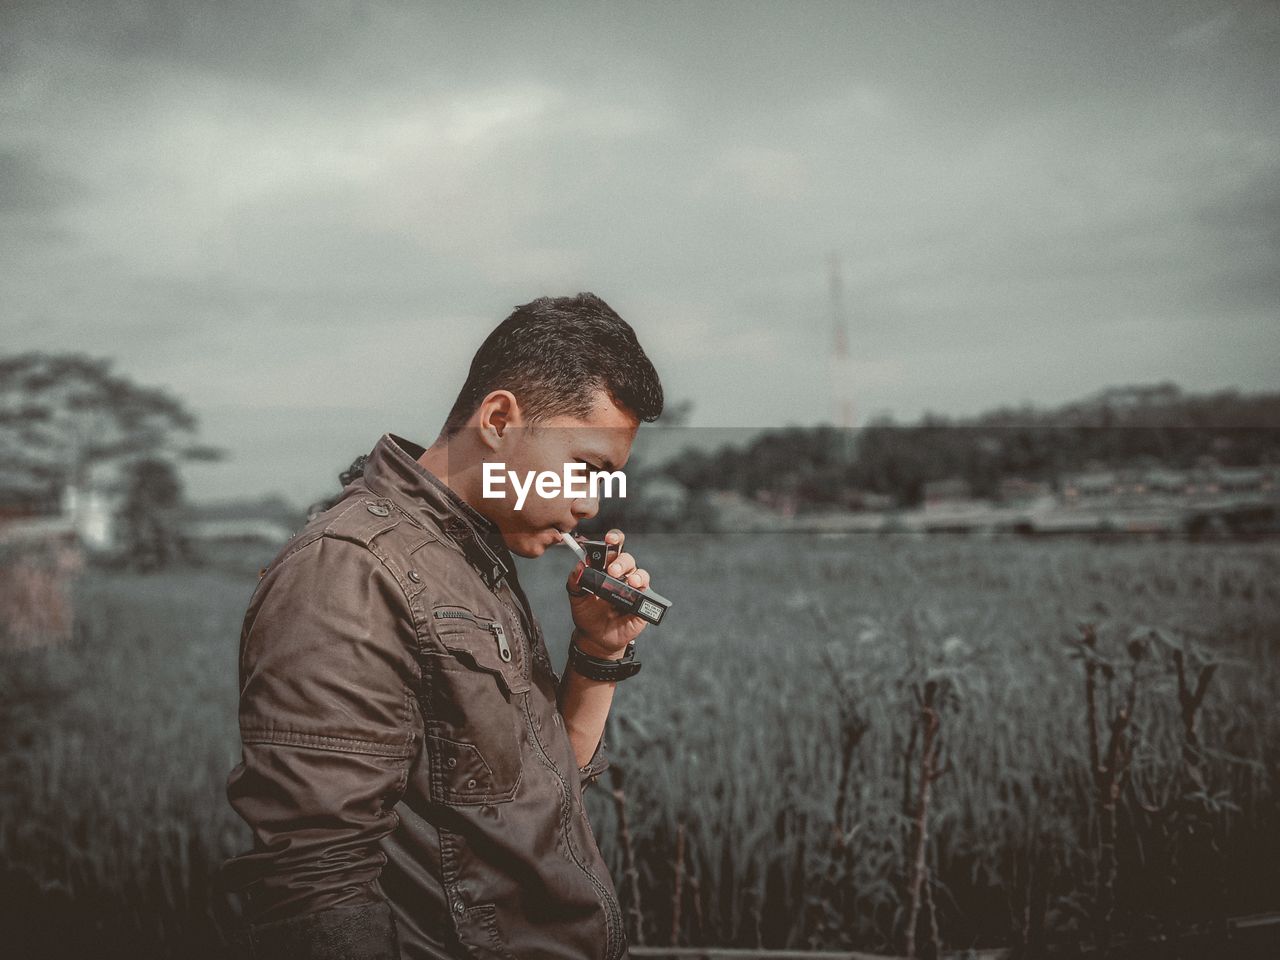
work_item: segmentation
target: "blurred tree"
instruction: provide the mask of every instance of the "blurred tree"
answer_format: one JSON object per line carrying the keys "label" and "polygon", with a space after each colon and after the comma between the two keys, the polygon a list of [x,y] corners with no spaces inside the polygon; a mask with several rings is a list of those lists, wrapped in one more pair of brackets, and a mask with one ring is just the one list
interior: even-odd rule
{"label": "blurred tree", "polygon": [[1169,383],[1147,387],[1116,387],[1079,402],[1042,410],[1026,404],[959,420],[927,411],[916,424],[896,424],[891,416],[877,416],[856,432],[852,461],[843,455],[839,435],[829,426],[780,428],[763,432],[744,445],[726,444],[715,450],[686,449],[657,468],[692,492],[728,490],[772,500],[791,493],[804,505],[824,506],[841,502],[848,489],[887,494],[904,507],[920,504],[925,483],[950,478],[964,479],[977,497],[995,497],[1004,476],[1053,482],[1061,473],[1086,469],[1090,462],[1113,465],[1160,464],[1186,468],[1208,454],[1225,465],[1253,465],[1280,462],[1280,392],[1243,396],[1232,390],[1204,396],[1185,395]]}
{"label": "blurred tree", "polygon": [[[31,352],[0,358],[0,463],[4,463],[0,484],[45,493],[44,502],[56,503],[64,490],[83,491],[92,482],[99,492],[127,505],[135,538],[142,529],[160,530],[173,519],[147,520],[143,514],[150,509],[169,509],[183,500],[177,465],[184,461],[217,461],[226,457],[226,451],[193,442],[198,422],[179,399],[163,389],[141,386],[111,371],[112,360],[78,353],[58,354]],[[175,556],[173,549],[154,549],[146,563]],[[148,484],[156,484],[155,492],[141,492]]]}
{"label": "blurred tree", "polygon": [[182,502],[182,485],[174,465],[165,460],[141,459],[129,464],[126,469],[127,492],[119,515],[121,559],[127,567],[143,572],[151,572],[182,562],[192,562],[196,560],[179,518]]}

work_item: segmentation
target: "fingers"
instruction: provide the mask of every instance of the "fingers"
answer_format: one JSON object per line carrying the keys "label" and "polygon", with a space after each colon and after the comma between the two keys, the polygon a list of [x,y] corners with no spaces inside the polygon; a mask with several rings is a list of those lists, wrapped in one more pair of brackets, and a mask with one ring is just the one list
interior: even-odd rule
{"label": "fingers", "polygon": [[[637,567],[635,559],[630,553],[620,552],[610,563],[607,568],[607,573],[639,588],[645,588],[649,587],[650,577],[649,573]],[[625,534],[619,528],[612,528],[604,535],[606,543],[620,551],[624,542]]]}
{"label": "fingers", "polygon": [[625,575],[625,569],[620,562],[623,555],[622,547],[623,535],[616,527],[605,533],[606,546],[605,551],[607,563],[605,570],[615,576]]}
{"label": "fingers", "polygon": [[628,553],[624,553],[619,554],[607,567],[607,572],[612,576],[621,578],[636,569],[637,565],[634,557]]}
{"label": "fingers", "polygon": [[585,567],[584,563],[579,561],[572,570],[566,582],[566,590],[572,596],[581,596],[586,594],[586,591],[577,586],[578,582]]}
{"label": "fingers", "polygon": [[648,588],[650,580],[650,575],[646,570],[636,567],[634,559],[628,554],[624,554],[614,563],[610,565],[607,572],[614,577],[621,579],[633,586],[640,588]]}

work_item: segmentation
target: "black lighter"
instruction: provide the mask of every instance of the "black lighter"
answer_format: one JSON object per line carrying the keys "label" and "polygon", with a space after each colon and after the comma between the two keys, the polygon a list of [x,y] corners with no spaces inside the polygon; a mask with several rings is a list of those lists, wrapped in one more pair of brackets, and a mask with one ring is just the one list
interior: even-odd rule
{"label": "black lighter", "polygon": [[594,541],[576,537],[568,532],[561,532],[561,538],[585,564],[578,586],[590,593],[608,601],[618,609],[634,614],[651,623],[658,624],[667,610],[672,602],[648,588],[643,589],[634,587],[622,580],[609,575],[605,570],[612,558],[610,554],[611,547],[603,541]]}

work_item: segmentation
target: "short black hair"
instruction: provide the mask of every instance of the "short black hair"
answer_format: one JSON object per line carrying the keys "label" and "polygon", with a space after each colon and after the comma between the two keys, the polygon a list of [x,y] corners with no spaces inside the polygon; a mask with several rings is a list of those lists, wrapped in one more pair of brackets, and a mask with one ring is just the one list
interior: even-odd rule
{"label": "short black hair", "polygon": [[641,347],[631,326],[597,295],[583,291],[572,297],[541,297],[518,307],[487,336],[474,356],[466,380],[444,424],[442,435],[449,438],[462,428],[484,398],[495,389],[507,389],[515,395],[526,418],[535,421],[562,415],[586,418],[592,409],[594,391],[604,389],[615,404],[642,421],[656,421],[663,409],[663,390],[655,369]]}

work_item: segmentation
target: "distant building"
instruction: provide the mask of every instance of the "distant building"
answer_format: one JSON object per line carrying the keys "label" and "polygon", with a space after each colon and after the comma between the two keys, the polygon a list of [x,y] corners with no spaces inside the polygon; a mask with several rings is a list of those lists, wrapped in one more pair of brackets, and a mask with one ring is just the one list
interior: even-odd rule
{"label": "distant building", "polygon": [[926,482],[923,486],[922,497],[926,509],[952,504],[968,503],[972,501],[972,487],[966,479],[959,477],[953,477]]}
{"label": "distant building", "polygon": [[1021,477],[1005,477],[1000,480],[998,489],[1000,501],[1007,504],[1026,503],[1032,502],[1050,495],[1052,490],[1047,482],[1027,480]]}
{"label": "distant building", "polygon": [[708,503],[714,515],[716,529],[739,533],[772,531],[786,528],[788,517],[777,508],[765,504],[761,498],[749,499],[736,491],[712,491],[708,496]]}
{"label": "distant building", "polygon": [[1060,480],[1062,501],[1070,505],[1112,505],[1140,503],[1195,504],[1231,499],[1273,499],[1280,488],[1280,468],[1273,466],[1247,467],[1224,467],[1210,461],[1189,469],[1173,469],[1166,466],[1096,470],[1064,475]]}
{"label": "distant building", "polygon": [[1120,483],[1117,473],[1109,470],[1097,470],[1089,472],[1070,474],[1062,477],[1062,497],[1069,502],[1084,499],[1091,499],[1113,496],[1120,492]]}
{"label": "distant building", "polygon": [[842,493],[841,502],[846,509],[861,511],[879,511],[892,509],[896,504],[895,498],[891,495],[858,488],[849,488]]}
{"label": "distant building", "polygon": [[1179,495],[1185,493],[1188,482],[1185,472],[1173,469],[1159,467],[1145,471],[1141,478],[1140,485],[1146,488],[1142,491],[1155,495]]}
{"label": "distant building", "polygon": [[192,504],[178,515],[190,540],[201,542],[284,544],[305,521],[305,516],[281,496],[267,496],[257,500],[239,500]]}
{"label": "distant building", "polygon": [[11,474],[0,474],[0,542],[29,545],[54,543],[78,546],[93,552],[109,551],[114,544],[115,520],[119,497],[112,485],[92,473],[82,484],[45,485],[32,483],[31,479]]}
{"label": "distant building", "polygon": [[1280,479],[1280,472],[1274,467],[1218,467],[1210,473],[1211,481],[1217,485],[1219,492],[1226,493],[1265,493],[1275,491]]}
{"label": "distant building", "polygon": [[[791,518],[796,515],[798,507],[798,499],[795,493],[789,490],[757,490],[754,495],[754,502],[784,518]],[[724,503],[731,502],[729,498],[722,498]],[[718,493],[726,493],[729,491],[718,491]]]}
{"label": "distant building", "polygon": [[56,488],[40,483],[34,482],[32,478],[0,465],[0,525],[59,514]]}
{"label": "distant building", "polygon": [[95,551],[107,551],[114,545],[115,530],[115,515],[118,505],[115,498],[100,487],[92,486],[79,487],[69,484],[62,489],[61,514],[69,520],[83,545]]}

